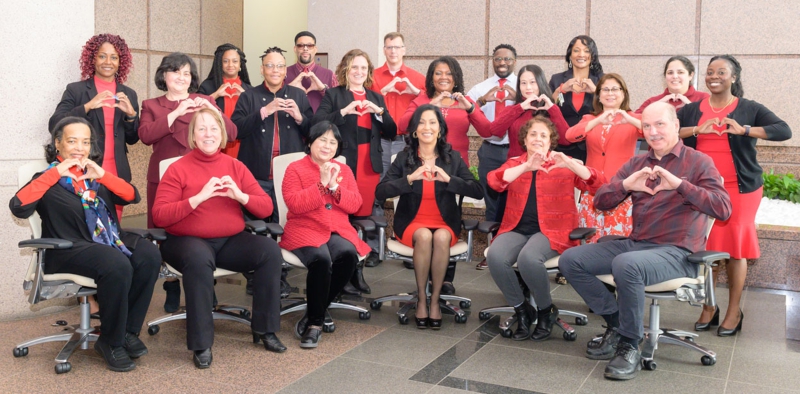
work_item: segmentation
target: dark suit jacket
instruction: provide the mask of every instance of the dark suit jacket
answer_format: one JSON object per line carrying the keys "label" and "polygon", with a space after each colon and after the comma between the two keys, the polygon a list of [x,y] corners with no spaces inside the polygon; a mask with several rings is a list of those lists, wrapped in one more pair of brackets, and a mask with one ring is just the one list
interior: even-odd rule
{"label": "dark suit jacket", "polygon": [[[342,85],[327,90],[323,99],[313,118],[312,125],[327,119],[338,127],[343,139],[341,154],[345,156],[347,164],[355,175],[357,172],[358,152],[357,133],[358,127],[357,123],[358,117],[354,115],[341,116],[340,110],[344,108],[354,100],[352,92]],[[381,138],[392,139],[396,136],[397,128],[395,123],[388,111],[383,111],[382,120],[378,120],[377,115],[372,114],[372,134],[370,144],[370,154],[373,170],[379,174],[383,172],[382,157]],[[367,99],[378,106],[385,108],[385,102],[383,96],[369,89],[365,89]]]}
{"label": "dark suit jacket", "polygon": [[[216,92],[219,87],[214,84],[213,78],[208,78],[202,82],[198,89],[197,93],[208,95],[210,96],[212,93]],[[224,97],[218,97],[215,101],[218,107],[225,113],[224,101]],[[246,83],[242,82],[242,87],[246,92],[254,87]]]}
{"label": "dark suit jacket", "polygon": [[[436,202],[444,220],[455,234],[460,234],[462,212],[460,204],[464,196],[482,200],[484,194],[483,187],[474,177],[458,151],[451,150],[449,153],[450,163],[446,163],[442,157],[436,158],[436,165],[444,170],[451,178],[449,183],[435,181],[435,188]],[[394,216],[393,228],[398,238],[402,237],[404,231],[417,215],[422,200],[423,180],[414,181],[413,185],[409,185],[406,177],[414,172],[417,168],[407,168],[406,163],[409,152],[407,147],[397,155],[390,168],[376,189],[376,199],[383,200],[400,196]],[[456,195],[461,196],[456,202]]]}
{"label": "dark suit jacket", "polygon": [[[94,98],[98,93],[93,79],[68,84],[54,113],[49,120],[50,132],[59,121],[68,116],[74,116],[87,119],[97,133],[98,140],[95,148],[100,150],[100,158],[97,164],[101,164],[105,146],[105,122],[103,108],[91,110],[87,113],[83,106]],[[137,114],[136,120],[129,122],[124,120],[126,115],[118,108],[114,110],[114,154],[118,176],[128,182],[131,182],[131,171],[127,156],[128,151],[126,143],[132,145],[139,141],[138,130],[139,124],[139,106],[136,92],[127,86],[117,83],[117,91],[125,93]]]}

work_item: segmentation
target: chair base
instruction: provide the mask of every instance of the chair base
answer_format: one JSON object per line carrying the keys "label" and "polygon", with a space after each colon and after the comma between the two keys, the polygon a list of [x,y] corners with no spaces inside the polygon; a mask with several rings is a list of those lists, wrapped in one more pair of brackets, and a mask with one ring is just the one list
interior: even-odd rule
{"label": "chair base", "polygon": [[[498,306],[483,309],[479,313],[479,320],[484,321],[490,319],[492,314],[503,313],[510,313],[511,315],[506,319],[501,321],[499,325],[499,329],[503,337],[510,338],[513,334],[513,325],[517,323],[517,318],[513,307],[509,306]],[[573,341],[577,338],[577,334],[574,328],[559,317],[556,322],[556,325],[563,330],[563,338],[568,341]],[[575,325],[582,326],[588,324],[588,317],[584,314],[567,310],[559,309],[559,316],[569,316],[575,318]],[[533,302],[531,305],[535,305]]]}
{"label": "chair base", "polygon": [[660,307],[657,299],[653,299],[650,308],[650,317],[649,326],[644,328],[644,336],[641,347],[642,351],[642,360],[644,368],[648,370],[656,370],[656,364],[654,360],[655,351],[658,347],[658,343],[664,343],[678,345],[693,350],[702,354],[701,359],[701,364],[707,366],[716,364],[716,353],[702,346],[695,343],[695,338],[699,336],[695,333],[669,328],[664,328],[660,327]]}
{"label": "chair base", "polygon": [[[302,298],[290,298],[282,300],[282,304],[288,304],[281,307],[281,316],[291,313],[307,310],[307,301]],[[343,302],[333,302],[329,305],[328,310],[335,309],[342,309],[357,312],[360,320],[367,320],[371,318],[371,312],[364,308],[359,306]],[[334,326],[332,320],[326,319],[324,324],[329,328]],[[324,331],[326,332],[333,332],[332,331]]]}
{"label": "chair base", "polygon": [[[212,311],[212,318],[215,320],[230,320],[245,324],[249,327],[251,323],[250,317],[251,313],[248,309],[240,306],[225,305],[219,304]],[[148,335],[154,335],[159,332],[161,324],[168,322],[186,319],[186,313],[185,306],[182,306],[175,312],[147,322],[148,330]]]}
{"label": "chair base", "polygon": [[[417,292],[407,293],[391,295],[377,298],[371,302],[370,307],[374,310],[379,310],[384,302],[399,301],[403,304],[397,312],[399,322],[404,325],[409,323],[409,312],[415,308],[418,300]],[[468,309],[471,305],[471,299],[454,295],[440,295],[440,307],[443,313],[453,314],[456,323],[466,323],[467,319],[467,313],[461,308]],[[459,302],[459,306],[450,303],[449,301]],[[426,299],[430,302],[430,295]]]}

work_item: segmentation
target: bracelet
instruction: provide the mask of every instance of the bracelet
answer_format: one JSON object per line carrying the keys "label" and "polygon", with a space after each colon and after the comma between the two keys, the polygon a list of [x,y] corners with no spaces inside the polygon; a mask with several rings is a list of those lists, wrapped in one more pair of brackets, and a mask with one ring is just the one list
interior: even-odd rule
{"label": "bracelet", "polygon": [[482,106],[486,105],[486,103],[483,99],[482,97],[477,100],[478,105],[482,107]]}
{"label": "bracelet", "polygon": [[694,126],[694,127],[692,131],[692,135],[695,137],[697,137],[696,131],[697,127],[698,126]]}
{"label": "bracelet", "polygon": [[469,109],[467,111],[468,114],[472,114],[474,111],[476,107],[474,103],[473,103]]}

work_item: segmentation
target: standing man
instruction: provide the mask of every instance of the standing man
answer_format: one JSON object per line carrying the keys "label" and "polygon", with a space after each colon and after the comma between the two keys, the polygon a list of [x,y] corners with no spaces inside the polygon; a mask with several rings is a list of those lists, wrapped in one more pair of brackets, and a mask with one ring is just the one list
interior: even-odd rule
{"label": "standing man", "polygon": [[[489,121],[493,122],[505,107],[515,105],[517,77],[514,73],[516,54],[515,48],[507,44],[501,44],[494,48],[491,61],[495,75],[474,86],[466,95],[475,101]],[[502,221],[502,207],[498,207],[498,194],[487,186],[486,179],[488,173],[500,167],[506,161],[509,147],[509,138],[507,130],[502,137],[492,136],[484,137],[484,141],[477,153],[479,162],[478,169],[480,181],[484,188],[485,216],[488,221]],[[479,271],[488,268],[485,257],[476,267]]]}
{"label": "standing man", "polygon": [[316,112],[327,89],[338,86],[337,80],[334,74],[331,70],[324,68],[315,63],[315,56],[317,52],[315,36],[310,32],[306,31],[302,31],[295,36],[295,42],[294,51],[297,58],[297,62],[286,70],[286,84],[290,85],[302,90],[307,94],[308,100],[313,111]]}

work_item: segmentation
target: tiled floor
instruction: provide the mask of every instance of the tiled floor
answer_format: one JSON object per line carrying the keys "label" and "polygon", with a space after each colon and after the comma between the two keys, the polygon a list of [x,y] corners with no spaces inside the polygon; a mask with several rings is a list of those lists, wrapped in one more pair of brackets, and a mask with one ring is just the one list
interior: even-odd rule
{"label": "tiled floor", "polygon": [[[670,393],[693,392],[716,393],[787,393],[800,391],[800,342],[787,339],[787,314],[796,323],[799,307],[791,304],[798,294],[747,289],[742,300],[745,317],[743,331],[735,338],[719,338],[711,332],[701,333],[697,341],[717,352],[719,358],[714,366],[701,366],[699,354],[663,343],[656,353],[657,371],[642,371],[634,381],[614,382],[603,379],[604,363],[584,358],[585,342],[602,329],[599,317],[590,314],[588,326],[577,326],[578,341],[565,342],[557,328],[552,339],[538,344],[531,341],[515,342],[498,335],[498,317],[480,322],[476,311],[504,303],[488,271],[476,271],[473,264],[459,264],[455,285],[459,294],[472,299],[471,315],[465,325],[446,318],[442,331],[418,330],[410,325],[399,325],[396,313],[398,305],[386,304],[367,321],[361,321],[353,311],[332,311],[337,327],[333,334],[325,334],[317,350],[301,350],[291,332],[298,314],[284,316],[280,337],[290,348],[285,354],[274,354],[252,344],[248,328],[233,322],[217,321],[213,363],[209,370],[195,370],[185,346],[185,325],[181,322],[164,323],[156,336],[141,335],[151,352],[137,361],[137,369],[127,374],[108,371],[93,350],[79,351],[71,359],[73,370],[66,375],[55,375],[52,361],[60,346],[53,343],[31,347],[28,357],[13,358],[10,351],[15,343],[60,330],[50,324],[61,318],[76,323],[77,308],[26,320],[0,323],[0,349],[6,349],[0,359],[0,392],[263,392],[298,393],[445,393],[468,392],[499,393],[594,393]],[[375,296],[413,290],[413,274],[396,261],[388,261],[375,268],[367,268],[365,274]],[[661,325],[690,330],[700,310],[678,302],[661,302]],[[237,275],[215,287],[221,303],[245,305],[251,304]],[[551,285],[554,301],[560,308],[587,313],[587,309],[570,286]],[[163,315],[164,292],[159,281],[147,319]],[[303,290],[305,271],[291,271],[290,282]],[[721,287],[717,295],[722,308],[726,307],[727,290]],[[366,306],[371,298],[352,300]]]}

